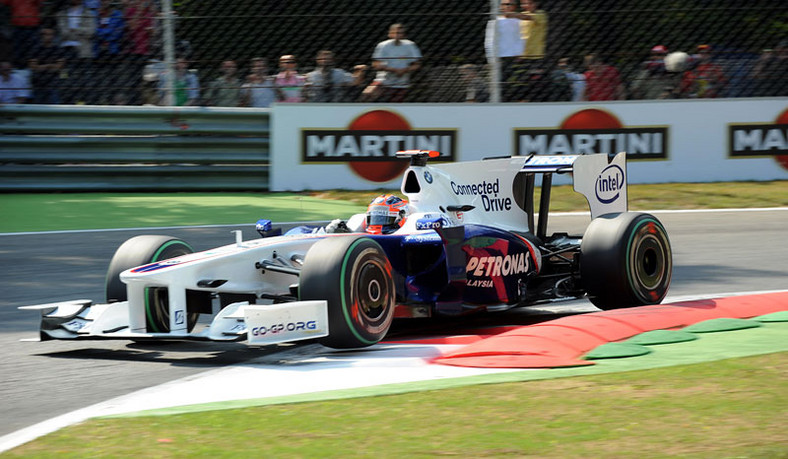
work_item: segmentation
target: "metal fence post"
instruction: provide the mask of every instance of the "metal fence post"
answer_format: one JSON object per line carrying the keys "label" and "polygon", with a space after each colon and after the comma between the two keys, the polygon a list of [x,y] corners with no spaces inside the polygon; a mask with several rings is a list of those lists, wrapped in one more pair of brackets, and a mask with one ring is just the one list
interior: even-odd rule
{"label": "metal fence post", "polygon": [[175,61],[175,47],[173,18],[174,14],[172,8],[172,0],[162,0],[163,31],[163,52],[164,56],[166,85],[165,92],[165,105],[170,106],[174,106],[175,71],[174,67]]}
{"label": "metal fence post", "polygon": [[495,103],[500,103],[500,65],[497,53],[498,51],[498,28],[495,22],[499,11],[498,0],[490,0],[490,20],[492,24],[493,33],[492,36],[492,51],[489,58],[490,70],[490,102]]}

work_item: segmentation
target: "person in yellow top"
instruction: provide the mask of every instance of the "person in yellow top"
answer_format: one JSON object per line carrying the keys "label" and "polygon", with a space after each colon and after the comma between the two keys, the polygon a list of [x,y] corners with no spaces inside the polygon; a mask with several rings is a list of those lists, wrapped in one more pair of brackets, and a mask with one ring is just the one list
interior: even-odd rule
{"label": "person in yellow top", "polygon": [[536,0],[521,0],[520,6],[523,11],[506,13],[506,17],[521,19],[520,29],[521,37],[525,43],[522,56],[518,60],[515,69],[509,83],[514,100],[525,101],[535,101],[546,100],[547,95],[543,87],[547,77],[547,71],[544,63],[548,21],[547,13],[543,10],[539,9]]}
{"label": "person in yellow top", "polygon": [[533,0],[521,0],[522,13],[507,13],[505,17],[512,17],[523,20],[520,26],[521,36],[525,43],[523,58],[530,60],[544,59],[545,55],[545,49],[548,25],[548,17],[546,12],[538,8],[537,2]]}

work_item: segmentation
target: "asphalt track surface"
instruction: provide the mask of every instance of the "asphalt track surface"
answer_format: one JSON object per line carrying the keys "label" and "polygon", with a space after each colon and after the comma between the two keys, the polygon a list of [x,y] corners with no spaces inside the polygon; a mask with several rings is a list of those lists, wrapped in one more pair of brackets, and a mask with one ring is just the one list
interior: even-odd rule
{"label": "asphalt track surface", "polygon": [[[138,345],[127,341],[42,342],[34,343],[19,340],[36,336],[38,320],[33,312],[16,310],[17,306],[80,298],[104,300],[103,286],[106,267],[115,249],[125,240],[137,234],[166,234],[184,238],[198,250],[233,243],[232,229],[243,229],[245,239],[257,236],[250,226],[181,229],[80,232],[0,235],[0,346],[4,347],[0,360],[0,436],[68,412],[152,386],[277,352],[283,348],[251,349],[240,343],[222,344],[198,342]],[[689,296],[784,289],[788,288],[788,244],[784,244],[788,223],[788,209],[767,210],[655,213],[666,226],[674,251],[674,274],[669,296],[673,298]],[[575,302],[560,308],[522,309],[483,318],[482,323],[492,325],[523,325],[554,318],[563,314],[597,310],[587,302]],[[467,325],[467,321],[433,321],[398,323],[396,333],[402,336],[437,333],[449,334]],[[565,215],[552,217],[550,231],[567,231],[580,234],[588,221],[588,216]]]}

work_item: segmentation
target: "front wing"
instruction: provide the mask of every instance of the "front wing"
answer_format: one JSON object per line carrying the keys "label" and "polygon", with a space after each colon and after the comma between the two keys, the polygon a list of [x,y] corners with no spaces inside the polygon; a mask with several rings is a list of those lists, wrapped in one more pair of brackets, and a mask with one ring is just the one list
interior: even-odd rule
{"label": "front wing", "polygon": [[204,324],[199,331],[187,332],[149,333],[131,332],[129,325],[129,305],[127,301],[93,305],[90,300],[76,300],[19,307],[23,310],[38,310],[41,314],[40,339],[113,339],[150,340],[163,339],[225,341],[238,341],[246,339],[248,345],[266,345],[318,338],[328,336],[328,309],[326,301],[302,301],[271,305],[251,305],[247,302],[233,303],[222,309],[209,324]]}

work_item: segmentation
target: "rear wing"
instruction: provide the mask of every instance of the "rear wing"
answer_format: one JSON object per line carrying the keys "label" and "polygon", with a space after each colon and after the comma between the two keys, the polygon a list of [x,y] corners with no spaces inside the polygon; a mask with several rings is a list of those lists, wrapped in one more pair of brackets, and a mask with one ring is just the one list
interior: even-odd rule
{"label": "rear wing", "polygon": [[581,155],[533,155],[522,166],[521,173],[530,173],[553,174],[572,173],[573,177],[574,190],[584,196],[588,202],[592,219],[604,214],[624,212],[628,211],[627,194],[626,165],[626,152],[620,152],[611,159],[605,154]]}
{"label": "rear wing", "polygon": [[522,166],[521,171],[527,173],[557,173],[572,172],[575,161],[580,157],[577,155],[557,155],[553,156],[539,155],[532,155]]}
{"label": "rear wing", "polygon": [[[610,159],[607,154],[577,155],[540,155],[493,158],[476,161],[430,165],[429,160],[438,156],[437,152],[425,150],[410,150],[397,153],[397,157],[410,160],[410,166],[402,178],[401,191],[407,196],[412,211],[425,213],[438,212],[447,215],[454,225],[477,224],[493,224],[498,228],[516,231],[530,231],[543,238],[546,232],[552,179],[555,174],[571,174],[575,191],[587,197],[592,219],[604,214],[625,212],[627,208],[626,179],[626,154],[622,152]],[[539,199],[539,226],[534,226],[537,175],[542,184]]]}

